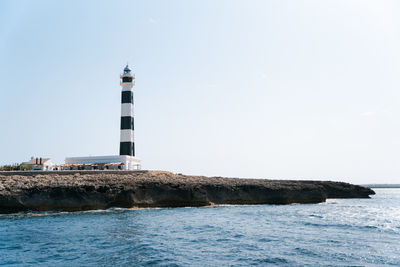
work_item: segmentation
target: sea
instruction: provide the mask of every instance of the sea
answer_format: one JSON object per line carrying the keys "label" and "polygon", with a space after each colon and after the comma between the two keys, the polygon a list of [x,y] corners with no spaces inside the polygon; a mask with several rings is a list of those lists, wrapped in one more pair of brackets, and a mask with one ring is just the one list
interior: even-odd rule
{"label": "sea", "polygon": [[123,209],[118,208],[81,212],[29,212],[7,215],[0,215],[0,266],[201,266],[394,266],[400,266],[400,189],[375,189],[377,194],[370,199],[329,199],[326,203],[316,204],[272,205],[233,205],[191,208]]}

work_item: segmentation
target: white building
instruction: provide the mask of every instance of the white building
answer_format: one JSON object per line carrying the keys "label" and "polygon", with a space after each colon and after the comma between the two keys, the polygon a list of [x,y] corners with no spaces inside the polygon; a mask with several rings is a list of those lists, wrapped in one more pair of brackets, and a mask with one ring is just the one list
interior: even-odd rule
{"label": "white building", "polygon": [[121,99],[121,115],[120,138],[120,155],[110,156],[69,157],[65,159],[65,167],[73,168],[73,166],[85,166],[85,168],[90,168],[90,164],[97,166],[114,168],[126,170],[138,170],[141,168],[140,159],[135,156],[134,127],[134,107],[133,88],[135,84],[135,77],[127,65],[120,76],[120,84],[122,88]]}
{"label": "white building", "polygon": [[39,170],[48,171],[53,170],[53,168],[54,164],[52,162],[50,158],[34,158],[32,157],[30,161],[25,164],[29,165],[32,169],[33,170]]}
{"label": "white building", "polygon": [[117,165],[112,165],[106,168],[113,169],[119,169],[118,163],[122,163],[121,168],[123,170],[139,170],[141,167],[141,163],[140,159],[130,156],[122,155],[118,156],[116,155],[114,156],[100,156],[78,157],[69,157],[65,159],[65,165],[69,166],[80,165],[84,166],[85,165],[90,166],[91,164],[96,165],[109,165],[114,163]]}

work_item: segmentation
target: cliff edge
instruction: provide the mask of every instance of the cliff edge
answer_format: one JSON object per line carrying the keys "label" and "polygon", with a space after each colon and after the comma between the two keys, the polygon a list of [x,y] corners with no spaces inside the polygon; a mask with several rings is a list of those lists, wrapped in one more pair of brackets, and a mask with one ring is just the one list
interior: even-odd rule
{"label": "cliff edge", "polygon": [[371,189],[342,182],[248,179],[195,176],[184,175],[161,171],[64,171],[60,172],[0,172],[0,213],[10,213],[29,210],[36,211],[75,211],[95,209],[106,209],[112,207],[168,207],[203,206],[217,204],[279,204],[302,203],[318,203],[323,202],[328,198],[367,198],[376,192]]}

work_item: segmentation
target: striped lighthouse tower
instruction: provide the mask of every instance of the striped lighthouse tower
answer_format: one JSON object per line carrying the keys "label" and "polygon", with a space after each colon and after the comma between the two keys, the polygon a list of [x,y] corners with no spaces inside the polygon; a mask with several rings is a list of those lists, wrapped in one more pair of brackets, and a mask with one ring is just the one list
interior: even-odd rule
{"label": "striped lighthouse tower", "polygon": [[120,76],[120,84],[122,88],[121,107],[120,143],[120,150],[119,155],[103,156],[73,157],[67,157],[65,160],[65,168],[80,168],[71,165],[82,166],[85,168],[95,168],[104,170],[108,169],[115,170],[123,170],[132,171],[141,169],[141,160],[135,156],[134,127],[134,121],[133,88],[135,84],[135,78],[127,64]]}
{"label": "striped lighthouse tower", "polygon": [[135,157],[134,128],[134,105],[133,88],[135,84],[134,80],[135,78],[127,64],[120,77],[121,79],[120,85],[122,86],[121,109],[121,115],[120,138],[120,154],[121,156],[125,155]]}

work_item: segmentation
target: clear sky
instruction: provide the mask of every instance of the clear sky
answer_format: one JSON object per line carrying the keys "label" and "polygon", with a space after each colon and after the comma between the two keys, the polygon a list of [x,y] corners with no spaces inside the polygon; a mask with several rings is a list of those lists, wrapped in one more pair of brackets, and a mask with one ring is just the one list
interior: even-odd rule
{"label": "clear sky", "polygon": [[339,180],[357,183],[400,183],[400,1],[350,1],[248,1],[205,1],[13,1],[2,0],[0,7],[0,164],[26,161],[32,156],[50,157],[61,164],[66,156],[108,155],[119,154],[120,96],[119,75],[127,61],[136,73],[135,102],[135,125],[136,151],[144,169],[168,170],[188,174],[262,178]]}

